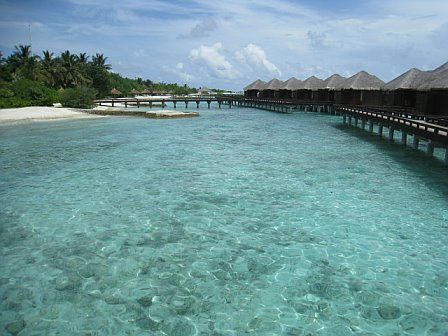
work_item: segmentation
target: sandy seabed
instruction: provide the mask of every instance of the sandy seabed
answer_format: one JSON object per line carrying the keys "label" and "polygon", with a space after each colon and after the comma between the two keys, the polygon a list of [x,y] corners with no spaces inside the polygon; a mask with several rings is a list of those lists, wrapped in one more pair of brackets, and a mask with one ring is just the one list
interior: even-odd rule
{"label": "sandy seabed", "polygon": [[6,109],[0,109],[0,123],[7,123],[24,122],[33,121],[52,120],[56,119],[77,118],[86,118],[99,117],[99,116],[86,113],[72,109],[59,107],[51,107],[33,106],[29,107]]}

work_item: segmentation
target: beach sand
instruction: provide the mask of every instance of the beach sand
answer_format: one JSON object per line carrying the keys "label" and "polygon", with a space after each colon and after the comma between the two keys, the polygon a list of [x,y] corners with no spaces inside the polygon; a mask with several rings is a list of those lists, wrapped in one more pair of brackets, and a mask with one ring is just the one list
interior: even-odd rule
{"label": "beach sand", "polygon": [[79,118],[86,118],[99,117],[99,116],[86,113],[82,112],[72,109],[59,107],[51,107],[33,106],[29,107],[6,109],[0,109],[0,123],[7,123],[26,122],[48,120],[63,119],[72,118],[70,119]]}

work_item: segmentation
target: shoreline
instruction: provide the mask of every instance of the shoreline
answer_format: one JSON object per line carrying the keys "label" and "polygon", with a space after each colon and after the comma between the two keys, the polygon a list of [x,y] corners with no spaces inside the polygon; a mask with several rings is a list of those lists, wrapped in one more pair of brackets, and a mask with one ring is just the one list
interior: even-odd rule
{"label": "shoreline", "polygon": [[69,108],[57,107],[35,106],[31,106],[28,107],[0,109],[0,125],[9,124],[24,123],[40,121],[48,121],[66,119],[98,118],[102,116],[90,114],[81,110]]}
{"label": "shoreline", "polygon": [[92,109],[81,109],[56,107],[29,106],[31,107],[0,109],[0,125],[7,125],[21,123],[39,122],[66,119],[102,118],[108,116],[139,116],[149,118],[173,118],[192,117],[200,115],[196,112],[185,112],[169,110],[143,111],[138,111],[126,109],[122,107],[109,107],[99,106]]}

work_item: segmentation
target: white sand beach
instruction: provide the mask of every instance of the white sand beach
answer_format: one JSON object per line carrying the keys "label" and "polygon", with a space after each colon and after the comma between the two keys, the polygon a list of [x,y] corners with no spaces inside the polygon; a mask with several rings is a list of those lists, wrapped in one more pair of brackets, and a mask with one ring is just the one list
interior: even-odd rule
{"label": "white sand beach", "polygon": [[72,118],[86,118],[99,117],[99,116],[81,112],[73,109],[68,108],[56,107],[51,107],[33,106],[29,107],[6,109],[0,109],[0,123],[5,123],[26,122]]}

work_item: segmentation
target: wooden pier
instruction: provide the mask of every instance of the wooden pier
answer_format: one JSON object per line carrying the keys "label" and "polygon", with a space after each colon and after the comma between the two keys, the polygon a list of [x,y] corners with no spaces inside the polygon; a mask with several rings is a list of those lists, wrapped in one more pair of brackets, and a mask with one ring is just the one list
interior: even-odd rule
{"label": "wooden pier", "polygon": [[262,109],[277,112],[286,113],[290,113],[298,111],[311,112],[320,112],[325,113],[334,114],[334,110],[332,102],[322,101],[315,101],[311,102],[273,99],[245,98],[239,98],[234,100],[236,105],[242,107],[248,107]]}
{"label": "wooden pier", "polygon": [[172,103],[175,109],[178,104],[185,104],[185,109],[188,109],[189,103],[195,103],[198,110],[201,103],[206,103],[209,110],[212,102],[217,103],[220,109],[223,104],[228,105],[230,109],[235,103],[235,98],[224,96],[210,96],[192,97],[172,96],[174,97],[158,98],[147,97],[143,98],[128,97],[126,98],[108,98],[95,100],[95,103],[101,106],[107,106],[114,107],[117,105],[126,107],[135,107],[140,108],[141,106],[150,107],[160,107],[164,108],[167,107],[167,103]]}
{"label": "wooden pier", "polygon": [[376,124],[377,130],[379,136],[383,136],[385,127],[389,130],[387,136],[390,141],[394,141],[394,135],[397,131],[401,133],[401,143],[406,146],[408,142],[408,136],[412,136],[412,148],[418,149],[421,142],[426,142],[426,152],[428,156],[433,156],[435,147],[439,147],[445,149],[445,156],[444,161],[448,166],[448,120],[428,116],[416,115],[403,112],[387,111],[381,111],[374,109],[344,106],[336,106],[336,112],[343,116],[343,123],[364,129],[368,126],[368,131],[372,133]]}

